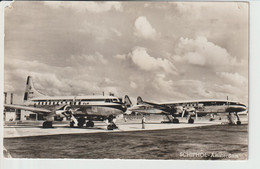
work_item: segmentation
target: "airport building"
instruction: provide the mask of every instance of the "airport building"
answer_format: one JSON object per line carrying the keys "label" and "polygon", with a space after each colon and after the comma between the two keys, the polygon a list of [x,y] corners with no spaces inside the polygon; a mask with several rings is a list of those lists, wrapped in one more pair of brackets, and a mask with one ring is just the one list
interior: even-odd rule
{"label": "airport building", "polygon": [[[34,120],[42,120],[43,118],[42,116],[38,115],[35,113],[28,111],[26,111],[18,109],[4,108],[4,121],[17,121]],[[7,92],[4,92],[4,104],[7,104],[7,96],[8,96]],[[13,100],[14,96],[12,92],[10,95],[10,104],[13,104]]]}

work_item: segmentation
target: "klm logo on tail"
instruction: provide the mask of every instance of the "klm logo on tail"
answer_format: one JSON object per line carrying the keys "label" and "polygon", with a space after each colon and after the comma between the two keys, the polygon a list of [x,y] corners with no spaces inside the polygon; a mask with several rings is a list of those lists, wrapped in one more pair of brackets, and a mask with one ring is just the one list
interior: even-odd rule
{"label": "klm logo on tail", "polygon": [[29,76],[27,78],[26,87],[24,95],[24,101],[27,101],[35,97],[37,97],[44,96],[44,95],[40,93],[35,89],[33,85],[32,78],[33,77]]}

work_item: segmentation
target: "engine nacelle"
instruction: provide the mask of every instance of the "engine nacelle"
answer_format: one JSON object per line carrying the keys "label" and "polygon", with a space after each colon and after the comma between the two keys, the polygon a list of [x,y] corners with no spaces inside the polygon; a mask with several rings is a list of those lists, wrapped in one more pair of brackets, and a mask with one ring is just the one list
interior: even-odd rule
{"label": "engine nacelle", "polygon": [[182,113],[184,109],[183,106],[176,106],[175,109],[177,114],[181,114]]}
{"label": "engine nacelle", "polygon": [[72,114],[71,106],[67,105],[68,106],[64,106],[63,109],[56,110],[55,113],[57,116],[66,117]]}

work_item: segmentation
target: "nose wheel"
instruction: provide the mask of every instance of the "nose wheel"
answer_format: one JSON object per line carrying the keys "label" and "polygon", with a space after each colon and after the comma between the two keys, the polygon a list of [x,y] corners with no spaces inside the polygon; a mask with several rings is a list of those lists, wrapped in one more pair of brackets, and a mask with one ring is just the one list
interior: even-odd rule
{"label": "nose wheel", "polygon": [[239,117],[237,113],[235,113],[237,118],[237,125],[241,125],[242,124]]}
{"label": "nose wheel", "polygon": [[118,128],[115,123],[111,122],[113,123],[111,123],[107,126],[107,130],[111,130],[118,129]]}

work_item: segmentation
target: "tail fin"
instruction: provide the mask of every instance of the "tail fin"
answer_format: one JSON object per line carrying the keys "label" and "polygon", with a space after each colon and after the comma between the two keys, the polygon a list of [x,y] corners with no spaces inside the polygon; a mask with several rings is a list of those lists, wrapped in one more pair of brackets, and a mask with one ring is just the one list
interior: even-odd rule
{"label": "tail fin", "polygon": [[29,76],[28,75],[26,83],[26,87],[24,95],[24,101],[30,100],[31,99],[35,97],[37,97],[44,96],[44,95],[40,93],[35,89],[33,85],[32,78],[33,77]]}
{"label": "tail fin", "polygon": [[142,98],[139,96],[137,98],[137,105],[144,103],[143,102]]}
{"label": "tail fin", "polygon": [[129,97],[127,96],[129,95],[125,95],[125,99],[124,100],[126,107],[131,107],[132,105],[132,103]]}

